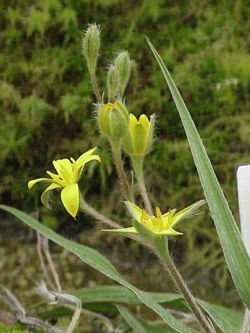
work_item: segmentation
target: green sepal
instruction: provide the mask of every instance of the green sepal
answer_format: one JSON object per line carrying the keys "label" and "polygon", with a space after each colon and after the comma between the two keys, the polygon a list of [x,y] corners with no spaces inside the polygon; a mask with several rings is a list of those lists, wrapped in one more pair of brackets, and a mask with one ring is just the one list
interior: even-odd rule
{"label": "green sepal", "polygon": [[134,219],[133,224],[136,230],[143,238],[151,240],[157,237],[157,235],[152,232],[146,227],[141,223],[135,220]]}
{"label": "green sepal", "polygon": [[154,239],[154,244],[158,252],[161,256],[162,257],[169,256],[168,243],[168,239],[165,235]]}

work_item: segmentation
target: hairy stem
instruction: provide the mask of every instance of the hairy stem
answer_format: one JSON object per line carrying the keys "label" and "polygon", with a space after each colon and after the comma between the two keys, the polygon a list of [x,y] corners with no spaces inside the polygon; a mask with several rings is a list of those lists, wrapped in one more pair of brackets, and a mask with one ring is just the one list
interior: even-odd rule
{"label": "hairy stem", "polygon": [[143,172],[143,167],[144,157],[139,157],[141,156],[137,157],[133,157],[131,158],[132,164],[137,180],[139,191],[142,197],[146,210],[148,214],[153,215],[152,205],[151,205],[145,184]]}
{"label": "hairy stem", "polygon": [[194,297],[192,293],[186,284],[174,263],[170,257],[167,253],[164,256],[157,251],[159,257],[163,263],[163,264],[170,274],[170,275],[177,287],[180,292],[183,296],[190,307],[195,316],[200,323],[206,333],[216,333],[216,331],[213,326],[196,302]]}
{"label": "hairy stem", "polygon": [[[123,226],[112,220],[99,212],[85,201],[81,194],[80,197],[80,208],[82,212],[86,213],[94,218],[99,221],[103,223],[103,224],[116,229],[123,228]],[[141,244],[145,246],[151,250],[153,250],[153,247],[150,242],[144,239],[139,235],[133,234],[129,235],[128,234],[128,238],[135,240]]]}
{"label": "hairy stem", "polygon": [[84,212],[91,216],[97,220],[101,221],[104,224],[110,227],[115,228],[122,228],[122,226],[100,213],[94,208],[90,205],[83,199],[82,195],[80,195],[80,209]]}
{"label": "hairy stem", "polygon": [[102,99],[100,94],[98,85],[96,75],[97,74],[94,73],[90,74],[90,75],[92,86],[93,91],[97,102],[101,104],[102,103]]}
{"label": "hairy stem", "polygon": [[132,196],[131,191],[127,178],[126,173],[124,169],[124,165],[121,154],[121,145],[119,144],[115,144],[112,142],[110,142],[111,147],[112,151],[113,158],[117,173],[122,189],[124,198],[130,200],[132,200]]}
{"label": "hairy stem", "polygon": [[153,215],[153,212],[150,200],[149,199],[147,191],[145,184],[144,177],[142,177],[137,179],[138,183],[139,190],[141,195],[143,199],[144,204],[148,214]]}

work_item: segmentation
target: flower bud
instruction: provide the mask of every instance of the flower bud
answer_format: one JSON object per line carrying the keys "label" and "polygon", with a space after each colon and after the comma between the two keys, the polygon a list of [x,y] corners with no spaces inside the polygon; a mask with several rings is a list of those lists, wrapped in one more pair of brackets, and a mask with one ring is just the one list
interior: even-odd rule
{"label": "flower bud", "polygon": [[129,114],[125,107],[120,101],[116,100],[114,103],[110,103],[104,104],[100,106],[100,110],[98,116],[99,127],[102,133],[106,136],[111,140],[119,141],[123,137],[126,135],[128,128]]}
{"label": "flower bud", "polygon": [[111,65],[108,72],[107,78],[107,82],[108,98],[109,101],[113,101],[117,93],[118,77],[117,72],[114,65]]}
{"label": "flower bud", "polygon": [[86,59],[89,72],[92,74],[95,72],[96,68],[97,60],[99,55],[100,43],[100,28],[95,24],[90,24],[86,32],[82,41],[82,52]]}
{"label": "flower bud", "polygon": [[121,97],[127,85],[130,75],[131,67],[131,63],[129,55],[130,54],[126,51],[122,51],[117,57],[115,60],[114,64],[117,74],[118,77],[117,92]]}
{"label": "flower bud", "polygon": [[129,155],[134,156],[145,156],[149,151],[152,145],[154,129],[155,121],[155,116],[151,114],[150,121],[145,114],[140,116],[139,120],[132,114],[130,114],[129,119],[128,131],[122,142],[123,148]]}

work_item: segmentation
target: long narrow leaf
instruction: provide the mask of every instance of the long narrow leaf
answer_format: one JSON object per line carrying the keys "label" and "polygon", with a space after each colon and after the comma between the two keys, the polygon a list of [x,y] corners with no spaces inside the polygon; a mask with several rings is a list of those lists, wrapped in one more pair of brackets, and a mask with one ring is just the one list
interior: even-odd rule
{"label": "long narrow leaf", "polygon": [[243,314],[241,314],[233,310],[217,305],[206,302],[201,300],[197,300],[198,304],[208,313],[210,317],[219,328],[225,333],[236,333],[240,332],[240,329],[242,324],[243,318]]}
{"label": "long narrow leaf", "polygon": [[241,298],[248,308],[250,308],[250,259],[243,242],[238,228],[227,202],[216,176],[201,139],[189,112],[172,78],[163,61],[150,41],[147,41],[159,65],[170,90],[183,124],[194,160],[199,176],[210,210],[213,219],[220,239],[226,261],[235,285]]}
{"label": "long narrow leaf", "polygon": [[149,333],[143,326],[139,320],[133,315],[129,311],[126,307],[122,306],[117,306],[118,309],[123,318],[125,319],[128,324],[132,329],[134,333]]}
{"label": "long narrow leaf", "polygon": [[[73,292],[73,294],[82,300],[83,304],[88,303],[99,303],[97,302],[105,303],[105,302],[117,304],[123,304],[134,305],[141,304],[140,299],[136,295],[126,288],[116,285],[118,286],[104,286],[84,288]],[[243,318],[243,314],[234,310],[228,309],[222,306],[214,304],[198,299],[196,299],[197,302],[221,330],[226,333],[238,333],[240,329]],[[188,311],[188,307],[185,305],[184,300],[181,295],[170,293],[148,292],[148,296],[156,302],[180,311]]]}
{"label": "long narrow leaf", "polygon": [[0,205],[0,209],[4,210],[15,216],[27,225],[62,247],[78,256],[81,260],[90,266],[99,271],[111,279],[117,282],[132,291],[140,300],[143,303],[151,309],[157,314],[172,328],[181,333],[192,333],[198,332],[186,326],[179,321],[166,310],[151,298],[147,293],[140,290],[135,287],[125,280],[105,257],[95,250],[88,247],[66,239],[28,215],[23,212],[11,207],[3,205]]}
{"label": "long narrow leaf", "polygon": [[135,317],[126,307],[122,306],[117,306],[118,309],[123,318],[125,319],[128,324],[132,329],[134,333],[173,333],[174,331],[170,329],[165,328],[147,324],[146,322],[142,320]]}
{"label": "long narrow leaf", "polygon": [[[83,288],[72,292],[72,294],[81,299],[83,303],[103,302],[120,303],[134,305],[141,304],[141,303],[137,296],[132,292],[126,288],[118,285],[111,285],[107,286],[99,286]],[[175,306],[174,305],[177,301],[179,307],[181,302],[182,305],[183,299],[181,295],[170,293],[149,292],[145,292],[157,303],[162,303]],[[187,309],[187,307],[184,308]]]}
{"label": "long narrow leaf", "polygon": [[[98,312],[105,310],[105,305],[111,307],[112,307],[112,313],[114,314],[115,305],[119,304],[134,305],[142,304],[139,298],[132,292],[123,286],[115,285],[111,285],[105,286],[88,287],[73,291],[71,293],[80,299],[84,308],[92,305],[91,309]],[[204,310],[218,327],[225,333],[239,333],[243,318],[243,313],[198,299],[196,299],[197,302]],[[148,292],[148,294],[155,302],[163,304],[163,305],[179,311],[188,311],[187,305],[185,305],[184,300],[181,295],[170,293]],[[60,310],[48,311],[48,318],[43,314],[42,319],[49,319],[58,316],[56,312]],[[147,324],[142,322],[141,324],[144,326]],[[150,324],[151,332],[154,332]]]}

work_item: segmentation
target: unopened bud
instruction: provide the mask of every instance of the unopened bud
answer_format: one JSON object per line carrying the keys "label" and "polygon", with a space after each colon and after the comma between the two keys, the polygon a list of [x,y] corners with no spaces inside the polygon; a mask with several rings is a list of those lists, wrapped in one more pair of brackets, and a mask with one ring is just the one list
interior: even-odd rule
{"label": "unopened bud", "polygon": [[117,57],[115,60],[114,65],[117,72],[118,77],[117,92],[120,96],[122,96],[127,85],[130,77],[131,65],[129,54],[127,51],[122,51]]}
{"label": "unopened bud", "polygon": [[100,28],[95,24],[90,24],[87,30],[84,35],[82,42],[82,52],[86,59],[89,72],[92,74],[95,72],[96,68],[97,60],[99,55],[100,43]]}
{"label": "unopened bud", "polygon": [[113,103],[108,103],[100,106],[100,110],[98,116],[99,127],[102,133],[111,140],[118,141],[123,138],[126,134],[128,129],[128,124],[129,116],[128,112],[125,107],[120,101],[117,100]]}
{"label": "unopened bud", "polygon": [[108,99],[109,101],[113,101],[115,98],[117,93],[118,77],[117,72],[114,65],[111,65],[108,72],[107,79],[107,83]]}
{"label": "unopened bud", "polygon": [[122,143],[124,149],[129,155],[134,156],[145,156],[149,152],[152,145],[155,121],[155,116],[151,114],[150,121],[145,114],[140,116],[139,120],[131,113],[129,119],[128,131],[125,137],[123,138]]}

